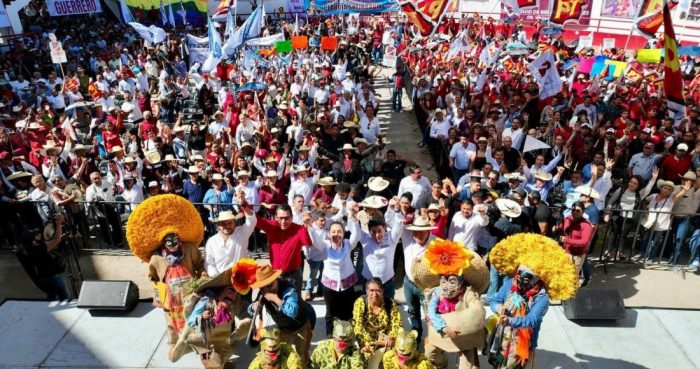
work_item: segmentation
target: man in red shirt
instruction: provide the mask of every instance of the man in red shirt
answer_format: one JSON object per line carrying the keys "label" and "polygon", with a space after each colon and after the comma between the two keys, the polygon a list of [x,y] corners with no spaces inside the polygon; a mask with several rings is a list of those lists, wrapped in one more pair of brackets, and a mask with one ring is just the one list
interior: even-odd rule
{"label": "man in red shirt", "polygon": [[292,223],[292,213],[290,207],[286,204],[281,204],[277,206],[275,214],[275,220],[270,220],[258,215],[257,220],[257,225],[260,230],[264,231],[267,237],[269,248],[271,265],[273,269],[278,269],[283,272],[282,276],[292,281],[296,290],[301,290],[302,284],[302,264],[301,251],[303,245],[311,245],[311,239],[305,226]]}
{"label": "man in red shirt", "polygon": [[681,143],[676,147],[676,151],[675,155],[668,155],[663,161],[660,167],[662,174],[662,178],[673,182],[676,184],[680,184],[683,176],[689,169],[692,163],[691,155],[687,154],[688,148],[687,144]]}

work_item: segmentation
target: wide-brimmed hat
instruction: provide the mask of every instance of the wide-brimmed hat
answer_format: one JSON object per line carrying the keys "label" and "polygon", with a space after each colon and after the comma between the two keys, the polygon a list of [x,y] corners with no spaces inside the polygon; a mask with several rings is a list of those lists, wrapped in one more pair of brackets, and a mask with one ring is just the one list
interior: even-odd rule
{"label": "wide-brimmed hat", "polygon": [[370,177],[367,183],[368,183],[368,188],[373,191],[377,192],[381,192],[382,191],[388,187],[390,183],[386,180],[379,176],[375,177]]}
{"label": "wide-brimmed hat", "polygon": [[161,157],[160,153],[154,150],[155,151],[150,151],[145,153],[145,157],[147,161],[151,164],[155,164],[160,162],[161,161]]}
{"label": "wide-brimmed hat", "polygon": [[207,289],[211,288],[215,288],[231,286],[231,280],[232,272],[231,268],[228,268],[216,276],[199,285],[195,288],[194,293],[200,293]]}
{"label": "wide-brimmed hat", "polygon": [[696,173],[692,171],[688,171],[683,175],[682,179],[687,180],[691,180],[695,181],[697,178],[697,177]]}
{"label": "wide-brimmed hat", "polygon": [[181,126],[178,126],[173,128],[172,133],[174,134],[182,132],[185,132],[185,127]]}
{"label": "wide-brimmed hat", "polygon": [[272,156],[267,156],[269,157],[265,158],[264,162],[267,163],[275,163],[278,161]]}
{"label": "wide-brimmed hat", "polygon": [[124,160],[124,164],[135,163],[137,162],[135,158],[131,156],[126,156]]}
{"label": "wide-brimmed hat", "polygon": [[115,146],[111,148],[110,152],[114,154],[114,153],[123,152],[123,148],[120,146]]}
{"label": "wide-brimmed hat", "polygon": [[251,175],[250,171],[242,170],[237,172],[236,173],[236,178],[245,177],[250,177]]}
{"label": "wide-brimmed hat", "polygon": [[353,141],[354,144],[357,145],[361,143],[366,144],[364,145],[369,145],[368,141],[365,139],[360,137],[356,137]]}
{"label": "wide-brimmed hat", "polygon": [[219,110],[215,112],[212,116],[212,117],[216,118],[216,116],[220,115],[225,116],[225,113]]}
{"label": "wide-brimmed hat", "polygon": [[62,151],[62,147],[57,145],[56,141],[51,140],[47,140],[40,151],[41,156],[47,156],[53,153],[57,154],[61,152]]}
{"label": "wide-brimmed hat", "polygon": [[32,177],[32,174],[24,171],[17,171],[19,172],[15,172],[7,177],[7,180],[10,181],[22,178],[31,177]]}
{"label": "wide-brimmed hat", "polygon": [[431,225],[428,216],[416,216],[413,220],[412,224],[406,227],[406,230],[413,231],[427,231],[437,229],[437,227]]}
{"label": "wide-brimmed hat", "polygon": [[343,127],[346,128],[359,128],[359,126],[356,122],[347,120],[343,123]]}
{"label": "wide-brimmed hat", "polygon": [[437,203],[430,203],[427,209],[429,211],[427,212],[434,211],[439,211],[443,208]]}
{"label": "wide-brimmed hat", "polygon": [[508,173],[504,175],[505,178],[510,181],[511,180],[516,180],[521,182],[525,182],[527,179],[523,176],[518,173],[514,173],[516,172],[512,173]]}
{"label": "wide-brimmed hat", "polygon": [[299,146],[297,150],[298,151],[310,151],[310,148],[306,145],[302,144],[304,145]]}
{"label": "wide-brimmed hat", "polygon": [[75,152],[83,150],[89,150],[90,148],[91,147],[81,144],[77,144],[70,149],[71,152]]}
{"label": "wide-brimmed hat", "polygon": [[352,150],[354,151],[356,149],[352,144],[346,143],[339,149],[337,150],[341,151],[348,150]]}
{"label": "wide-brimmed hat", "polygon": [[539,179],[543,181],[548,181],[552,180],[553,176],[549,173],[543,172],[538,172],[533,176],[537,179]]}
{"label": "wide-brimmed hat", "polygon": [[216,217],[212,218],[210,216],[209,221],[215,223],[232,220],[236,220],[242,218],[242,213],[238,214],[234,214],[232,211],[228,210],[226,211],[222,211],[218,213]]}
{"label": "wide-brimmed hat", "polygon": [[196,166],[192,165],[193,166],[189,166],[186,171],[187,172],[191,174],[198,174],[200,173],[200,169]]}
{"label": "wide-brimmed hat", "polygon": [[205,161],[204,157],[198,154],[192,156],[192,160],[193,162],[196,161]]}
{"label": "wide-brimmed hat", "polygon": [[582,195],[587,196],[593,199],[597,199],[601,198],[599,192],[589,186],[580,186],[575,189],[575,193],[576,192]]}
{"label": "wide-brimmed hat", "polygon": [[297,173],[303,171],[308,171],[311,169],[307,163],[303,163],[292,168],[292,172],[295,173]]}
{"label": "wide-brimmed hat", "polygon": [[224,179],[223,175],[219,173],[214,173],[211,178],[212,181],[216,180],[223,181]]}
{"label": "wide-brimmed hat", "polygon": [[330,177],[324,177],[319,179],[318,184],[320,186],[334,186],[338,184],[338,182],[336,182],[334,178]]}
{"label": "wide-brimmed hat", "polygon": [[671,181],[667,181],[665,180],[659,179],[656,184],[656,186],[659,190],[660,189],[664,186],[668,186],[672,188],[675,188],[675,184]]}
{"label": "wide-brimmed hat", "polygon": [[521,207],[518,203],[514,201],[509,199],[500,198],[495,200],[496,207],[498,208],[501,213],[507,217],[512,218],[516,218],[520,216],[522,211]]}
{"label": "wide-brimmed hat", "polygon": [[266,177],[278,177],[278,174],[276,170],[269,170],[264,173],[265,178]]}
{"label": "wide-brimmed hat", "polygon": [[370,196],[366,198],[361,202],[360,201],[359,206],[364,207],[376,209],[379,209],[387,206],[388,204],[388,200],[382,196],[378,196],[374,195],[375,196]]}
{"label": "wide-brimmed hat", "polygon": [[266,286],[275,281],[282,273],[282,271],[274,269],[269,265],[265,265],[259,267],[256,272],[256,282],[250,285],[251,288],[261,288]]}

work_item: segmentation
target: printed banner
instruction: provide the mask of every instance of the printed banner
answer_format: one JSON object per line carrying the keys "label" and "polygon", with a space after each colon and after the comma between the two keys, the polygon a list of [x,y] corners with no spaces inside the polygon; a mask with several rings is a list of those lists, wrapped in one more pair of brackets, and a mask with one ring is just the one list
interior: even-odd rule
{"label": "printed banner", "polygon": [[400,4],[402,10],[407,16],[411,22],[419,28],[421,35],[425,37],[430,35],[435,31],[446,11],[450,0],[424,0],[416,2],[417,3],[405,1]]}
{"label": "printed banner", "polygon": [[278,33],[269,36],[251,39],[246,42],[247,45],[252,46],[270,46],[276,43],[276,42],[280,42],[285,40],[284,33]]}
{"label": "printed banner", "polygon": [[[583,15],[583,7],[586,3],[585,0],[552,0],[552,8],[550,14],[550,22],[561,25],[572,20],[579,24],[580,19]],[[590,5],[588,16],[590,17]]]}
{"label": "printed banner", "polygon": [[[207,20],[208,2],[205,0],[183,0],[179,1],[171,0],[171,4],[176,8],[173,11],[176,24],[183,24],[185,20],[189,23],[196,24],[206,24]],[[158,20],[158,16],[153,12],[157,13],[160,6],[160,0],[126,0],[126,4],[137,22],[152,23],[151,21]]]}
{"label": "printed banner", "polygon": [[373,14],[389,12],[397,12],[399,9],[399,3],[395,0],[355,0],[351,1],[339,0],[314,0],[314,9],[323,15],[342,14],[356,13],[369,14]]}
{"label": "printed banner", "polygon": [[397,59],[397,51],[395,47],[393,46],[387,46],[383,55],[382,65],[385,67],[394,68],[396,67]]}
{"label": "printed banner", "polygon": [[51,17],[83,14],[98,13],[102,12],[101,5],[99,0],[46,0],[47,9]]}
{"label": "printed banner", "polygon": [[290,13],[306,13],[306,11],[304,7],[304,0],[287,0],[287,12]]}
{"label": "printed banner", "polygon": [[0,2],[0,28],[9,27],[11,27],[11,25],[4,3]]}
{"label": "printed banner", "polygon": [[[663,21],[663,13],[662,13],[664,2],[663,0],[643,0],[638,13],[635,23],[638,30],[647,37],[654,38]],[[679,3],[676,1],[670,1],[668,4],[670,10],[674,8]]]}
{"label": "printed banner", "polygon": [[601,11],[601,16],[606,17],[622,18],[631,19],[635,18],[638,5],[641,1],[639,0],[603,0]]}

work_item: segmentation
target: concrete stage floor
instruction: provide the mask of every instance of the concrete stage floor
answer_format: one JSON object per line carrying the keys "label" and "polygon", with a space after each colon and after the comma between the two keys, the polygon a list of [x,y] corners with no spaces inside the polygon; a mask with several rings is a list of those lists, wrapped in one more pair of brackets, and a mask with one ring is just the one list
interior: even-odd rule
{"label": "concrete stage floor", "polygon": [[[5,302],[0,308],[0,368],[22,369],[27,368],[130,368],[201,368],[199,361],[191,352],[176,363],[169,363],[166,356],[167,346],[164,336],[164,317],[161,311],[153,309],[149,303],[140,303],[132,313],[108,317],[92,315],[87,311],[75,308],[75,303],[53,303],[34,301],[10,301]],[[627,309],[627,319],[616,322],[573,322],[566,319],[560,306],[552,306],[545,317],[540,336],[536,368],[541,369],[645,369],[667,368],[682,369],[700,369],[700,359],[695,341],[700,330],[700,311],[644,309]],[[241,344],[233,361],[238,369],[245,369],[255,353]],[[322,317],[325,311],[323,303],[317,300],[314,305],[319,317],[314,334],[315,343],[324,337]],[[490,368],[482,356],[482,368]]]}

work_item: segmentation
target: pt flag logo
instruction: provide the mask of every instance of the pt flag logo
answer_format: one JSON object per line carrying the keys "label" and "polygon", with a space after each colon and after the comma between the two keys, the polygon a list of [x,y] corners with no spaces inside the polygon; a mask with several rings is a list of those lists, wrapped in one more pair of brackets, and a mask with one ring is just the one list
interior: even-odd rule
{"label": "pt flag logo", "polygon": [[552,4],[552,9],[550,19],[552,23],[560,24],[561,25],[568,21],[573,20],[578,21],[583,13],[583,6],[587,2],[583,0],[554,0]]}
{"label": "pt flag logo", "polygon": [[416,2],[408,1],[404,1],[400,3],[401,10],[404,12],[409,19],[419,30],[422,36],[426,37],[432,34],[437,28],[437,26],[442,18],[451,0],[421,0]]}

